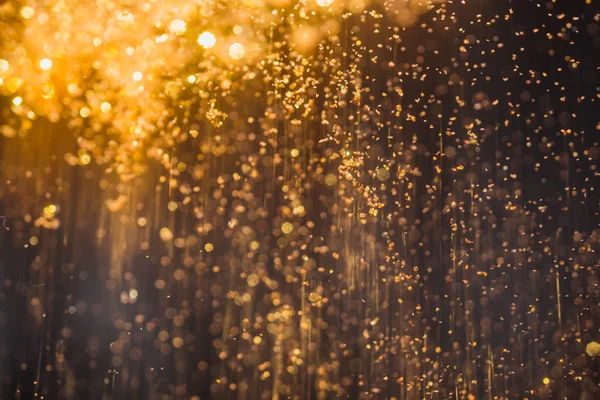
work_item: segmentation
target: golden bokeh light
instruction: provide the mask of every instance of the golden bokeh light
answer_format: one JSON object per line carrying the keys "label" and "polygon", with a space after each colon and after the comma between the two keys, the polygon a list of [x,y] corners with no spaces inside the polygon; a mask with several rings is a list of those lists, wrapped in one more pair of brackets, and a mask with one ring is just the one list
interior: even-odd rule
{"label": "golden bokeh light", "polygon": [[0,398],[303,399],[355,398],[378,399],[598,398],[595,370],[600,355],[598,298],[600,238],[598,206],[598,64],[600,23],[594,2],[401,0],[97,0],[13,0],[0,3],[0,282],[0,353],[10,355],[0,369]]}
{"label": "golden bokeh light", "polygon": [[243,58],[246,53],[246,51],[243,45],[239,43],[233,43],[229,48],[229,54],[234,60],[238,60]]}
{"label": "golden bokeh light", "polygon": [[216,42],[216,38],[214,34],[208,31],[206,31],[199,35],[199,36],[197,41],[199,45],[206,49],[209,49],[215,46]]}
{"label": "golden bokeh light", "polygon": [[51,60],[47,58],[40,60],[40,68],[45,71],[47,71],[51,69],[53,64]]}
{"label": "golden bokeh light", "polygon": [[331,5],[335,0],[316,0],[317,4],[322,7],[326,7]]}

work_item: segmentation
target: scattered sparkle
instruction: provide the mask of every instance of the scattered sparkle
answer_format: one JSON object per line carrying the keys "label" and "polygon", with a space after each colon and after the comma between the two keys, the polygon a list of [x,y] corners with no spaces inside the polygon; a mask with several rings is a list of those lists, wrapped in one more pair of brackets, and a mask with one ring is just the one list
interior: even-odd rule
{"label": "scattered sparkle", "polygon": [[0,371],[0,393],[9,388],[15,398],[334,399],[426,399],[599,398],[600,295],[599,84],[600,15],[594,1],[320,0],[259,0],[145,1],[18,0],[0,3],[0,220],[0,352],[11,351]]}

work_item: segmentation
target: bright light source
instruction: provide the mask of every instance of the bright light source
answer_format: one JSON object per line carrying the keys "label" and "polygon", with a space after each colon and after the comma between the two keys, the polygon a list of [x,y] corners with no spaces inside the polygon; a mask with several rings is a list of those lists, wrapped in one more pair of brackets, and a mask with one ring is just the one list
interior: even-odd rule
{"label": "bright light source", "polygon": [[243,45],[239,43],[233,43],[229,48],[229,54],[233,59],[238,60],[245,56],[245,49]]}
{"label": "bright light source", "polygon": [[198,37],[197,41],[199,45],[206,49],[208,49],[214,47],[216,43],[216,37],[211,32],[205,31]]}
{"label": "bright light source", "polygon": [[40,61],[40,66],[42,70],[47,71],[51,69],[52,67],[52,61],[50,60],[51,59],[45,58]]}

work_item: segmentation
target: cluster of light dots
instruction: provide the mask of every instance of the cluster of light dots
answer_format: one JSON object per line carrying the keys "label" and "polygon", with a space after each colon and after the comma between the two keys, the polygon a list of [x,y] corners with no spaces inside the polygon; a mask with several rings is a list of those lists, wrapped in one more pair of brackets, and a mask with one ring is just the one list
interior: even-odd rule
{"label": "cluster of light dots", "polygon": [[[0,5],[0,95],[0,211],[10,229],[0,229],[0,353],[11,355],[11,368],[0,369],[0,396],[27,398],[247,398],[476,399],[599,398],[600,322],[600,245],[599,144],[597,54],[600,49],[600,11],[588,0],[567,7],[556,1],[312,0],[138,2],[121,0],[90,4],[76,0],[29,2],[19,0]],[[27,324],[12,323],[27,314]]]}

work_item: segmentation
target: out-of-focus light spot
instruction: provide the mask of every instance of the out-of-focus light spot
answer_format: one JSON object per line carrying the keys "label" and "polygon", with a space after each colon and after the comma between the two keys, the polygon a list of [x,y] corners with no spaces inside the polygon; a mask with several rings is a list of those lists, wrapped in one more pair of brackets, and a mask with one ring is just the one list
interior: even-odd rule
{"label": "out-of-focus light spot", "polygon": [[196,81],[196,77],[193,75],[188,76],[188,79],[187,79],[189,83],[194,83]]}
{"label": "out-of-focus light spot", "polygon": [[317,293],[315,292],[311,292],[309,295],[309,300],[311,303],[315,303],[320,300],[321,296]]}
{"label": "out-of-focus light spot", "polygon": [[283,222],[281,229],[283,233],[288,234],[292,232],[293,230],[293,225],[289,222],[285,222],[284,224]]}
{"label": "out-of-focus light spot", "polygon": [[199,36],[197,40],[197,43],[204,48],[207,49],[214,47],[216,43],[216,37],[210,32],[206,31],[199,35]]}
{"label": "out-of-focus light spot", "polygon": [[86,118],[89,117],[90,113],[90,109],[87,107],[82,107],[80,110],[80,115],[82,118]]}
{"label": "out-of-focus light spot", "polygon": [[51,98],[54,96],[55,92],[54,86],[47,84],[42,87],[42,96],[47,99]]}
{"label": "out-of-focus light spot", "polygon": [[126,11],[122,12],[117,15],[117,22],[118,22],[120,26],[125,27],[131,25],[135,22],[134,20],[134,16],[130,13]]}
{"label": "out-of-focus light spot", "polygon": [[9,65],[8,61],[4,60],[5,59],[0,59],[0,73],[8,71],[9,67]]}
{"label": "out-of-focus light spot", "polygon": [[9,78],[6,83],[7,85],[8,90],[12,93],[16,92],[16,90],[20,87],[23,82],[22,79],[15,77],[11,77],[13,78]]}
{"label": "out-of-focus light spot", "polygon": [[334,1],[335,0],[316,0],[317,4],[322,7],[326,7],[331,5]]}
{"label": "out-of-focus light spot", "polygon": [[337,181],[337,176],[333,174],[328,174],[327,176],[326,174],[325,181],[326,185],[331,186],[335,185],[335,184]]}
{"label": "out-of-focus light spot", "polygon": [[210,243],[206,243],[204,247],[205,251],[210,252],[212,252],[214,248],[214,246]]}
{"label": "out-of-focus light spot", "polygon": [[547,385],[550,383],[550,379],[548,377],[544,377],[546,378],[543,378],[543,382],[546,386]]}
{"label": "out-of-focus light spot", "polygon": [[246,53],[245,49],[243,45],[239,43],[233,43],[229,48],[229,54],[233,59],[238,60],[244,57],[245,53]]}
{"label": "out-of-focus light spot", "polygon": [[25,19],[30,19],[34,17],[35,11],[32,7],[28,6],[24,6],[21,10],[20,12],[21,16]]}
{"label": "out-of-focus light spot", "polygon": [[318,29],[314,27],[301,27],[294,29],[291,40],[294,45],[299,51],[306,52],[314,48],[317,44],[320,37],[320,33]]}
{"label": "out-of-focus light spot", "polygon": [[180,19],[176,19],[172,21],[171,21],[169,25],[169,31],[172,33],[179,35],[183,34],[186,31],[187,27],[186,22]]}
{"label": "out-of-focus light spot", "polygon": [[50,59],[46,58],[45,58],[40,61],[40,68],[45,71],[47,71],[51,69],[52,67],[52,62]]}
{"label": "out-of-focus light spot", "polygon": [[586,349],[585,350],[587,354],[591,357],[595,357],[599,355],[600,355],[600,343],[593,341],[586,345]]}
{"label": "out-of-focus light spot", "polygon": [[162,240],[165,241],[169,241],[173,239],[173,235],[169,228],[165,227],[163,227],[162,229],[161,227],[159,234]]}
{"label": "out-of-focus light spot", "polygon": [[13,99],[13,104],[16,106],[18,106],[22,104],[22,98],[18,96]]}
{"label": "out-of-focus light spot", "polygon": [[237,26],[234,26],[233,31],[235,35],[241,35],[243,32],[243,27],[239,25],[235,25]]}
{"label": "out-of-focus light spot", "polygon": [[141,72],[137,71],[135,72],[134,72],[132,76],[133,80],[137,82],[143,79],[143,74]]}
{"label": "out-of-focus light spot", "polygon": [[111,104],[107,102],[102,102],[100,108],[103,113],[108,113],[112,108]]}
{"label": "out-of-focus light spot", "polygon": [[257,286],[259,282],[259,278],[258,275],[254,274],[250,274],[247,279],[247,282],[249,286],[253,287]]}

